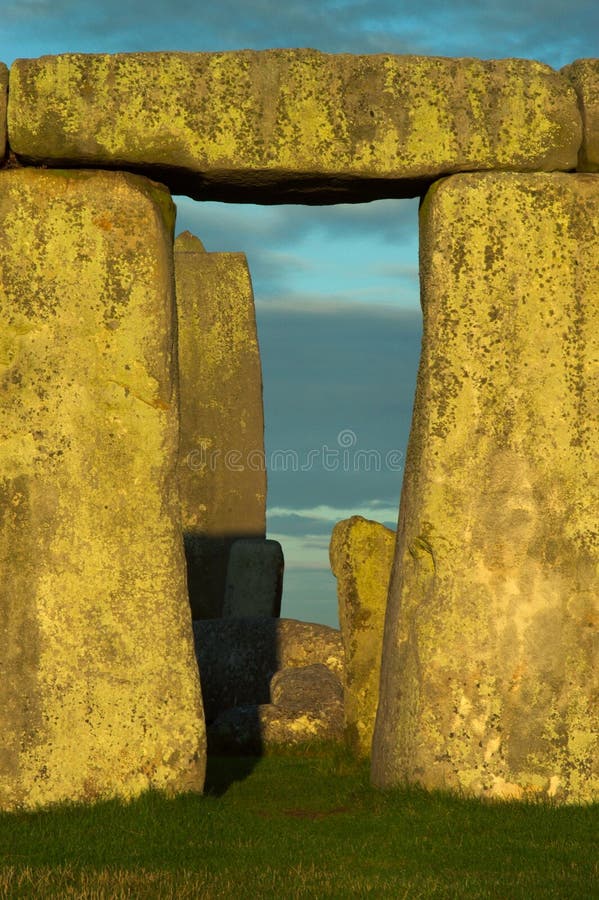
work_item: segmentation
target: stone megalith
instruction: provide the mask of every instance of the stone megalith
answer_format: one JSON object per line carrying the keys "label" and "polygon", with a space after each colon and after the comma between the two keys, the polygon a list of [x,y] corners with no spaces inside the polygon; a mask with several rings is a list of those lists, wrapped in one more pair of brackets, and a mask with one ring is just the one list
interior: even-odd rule
{"label": "stone megalith", "polygon": [[276,617],[280,615],[282,595],[284,567],[284,557],[281,545],[277,540],[255,539],[236,540],[231,546],[226,578],[223,616],[250,617]]}
{"label": "stone megalith", "polygon": [[8,84],[8,70],[5,64],[0,62],[0,163],[6,154],[7,138],[7,106]]}
{"label": "stone megalith", "polygon": [[266,526],[266,480],[261,368],[252,287],[245,254],[239,253],[207,253],[198,239],[186,231],[175,240],[175,265],[179,334],[179,358],[181,435],[179,481],[188,570],[189,595],[194,619],[222,616],[230,546],[239,538],[264,538]]}
{"label": "stone megalith", "polygon": [[128,173],[24,169],[0,171],[0,594],[0,809],[30,808],[64,800],[88,801],[107,796],[130,797],[150,788],[202,791],[205,765],[205,727],[186,588],[177,481],[178,415],[172,237],[175,209],[164,187]]}
{"label": "stone megalith", "polygon": [[576,96],[568,79],[545,64],[525,59],[487,60],[391,55],[326,54],[312,49],[276,49],[207,53],[66,54],[14,61],[10,74],[9,139],[13,151],[25,161],[50,165],[124,166],[154,176],[176,193],[203,199],[281,203],[317,203],[420,195],[424,184],[448,173],[483,170],[553,171],[574,169],[580,144],[581,122]]}
{"label": "stone megalith", "polygon": [[599,800],[598,616],[599,404],[599,177],[588,174],[492,174],[458,175],[435,184],[424,199],[420,215],[424,336],[402,497],[395,563],[389,594],[382,663],[380,699],[373,744],[373,781],[381,787],[408,781],[480,795],[517,798],[533,795],[569,802]]}
{"label": "stone megalith", "polygon": [[386,604],[396,538],[395,532],[378,523],[359,516],[355,516],[336,524],[331,537],[330,550],[331,567],[337,581],[339,620],[345,653],[344,692],[346,738],[353,749],[361,756],[370,755],[379,694],[380,671]]}

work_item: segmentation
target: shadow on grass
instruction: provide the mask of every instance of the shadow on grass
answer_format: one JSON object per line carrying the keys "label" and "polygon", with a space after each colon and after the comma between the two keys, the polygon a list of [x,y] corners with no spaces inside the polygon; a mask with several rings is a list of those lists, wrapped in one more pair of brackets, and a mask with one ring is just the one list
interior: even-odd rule
{"label": "shadow on grass", "polygon": [[204,793],[209,796],[222,797],[233,783],[243,781],[250,776],[260,760],[260,756],[224,756],[208,755]]}

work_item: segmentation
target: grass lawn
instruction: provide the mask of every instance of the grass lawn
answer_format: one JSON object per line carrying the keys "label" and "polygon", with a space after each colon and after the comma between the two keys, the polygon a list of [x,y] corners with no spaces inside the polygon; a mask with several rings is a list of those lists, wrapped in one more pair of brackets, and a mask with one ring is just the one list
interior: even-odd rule
{"label": "grass lawn", "polygon": [[171,800],[152,792],[129,804],[112,801],[90,806],[61,806],[45,812],[0,814],[0,897],[169,898],[351,897],[436,898],[599,898],[599,806],[555,807],[546,804],[486,803],[411,789],[382,793],[369,786],[368,767],[356,764],[340,749],[322,747],[300,752],[286,752],[257,759],[210,758],[206,796],[184,795]]}

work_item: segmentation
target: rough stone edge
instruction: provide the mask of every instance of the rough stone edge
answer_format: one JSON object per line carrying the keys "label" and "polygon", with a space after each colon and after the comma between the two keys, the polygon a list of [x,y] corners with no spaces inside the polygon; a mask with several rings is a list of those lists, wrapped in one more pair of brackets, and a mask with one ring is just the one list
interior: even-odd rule
{"label": "rough stone edge", "polygon": [[8,119],[7,115],[9,72],[8,68],[4,63],[0,62],[0,166],[4,160],[8,149]]}
{"label": "rough stone edge", "polygon": [[[577,171],[582,172],[599,172],[599,58],[580,58],[563,67],[560,71],[570,82],[576,93],[582,122],[582,141],[578,156]],[[585,77],[590,69],[595,78],[596,94],[594,98],[589,97]],[[593,98],[595,110],[589,109],[589,102]]]}

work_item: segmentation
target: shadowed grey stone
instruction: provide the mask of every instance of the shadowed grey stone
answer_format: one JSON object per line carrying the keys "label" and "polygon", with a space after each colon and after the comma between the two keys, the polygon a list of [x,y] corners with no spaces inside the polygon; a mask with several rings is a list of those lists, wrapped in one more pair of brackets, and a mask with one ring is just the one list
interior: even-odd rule
{"label": "shadowed grey stone", "polygon": [[491,170],[549,171],[574,169],[581,138],[581,123],[575,93],[566,77],[539,62],[511,59],[488,61],[419,56],[328,54],[306,48],[208,53],[68,54],[16,60],[10,74],[9,140],[14,151],[28,161],[53,165],[120,166],[150,174],[176,192],[203,199],[280,203],[293,202],[316,203],[419,195],[425,185],[441,175],[462,171]]}
{"label": "shadowed grey stone", "polygon": [[579,153],[578,166],[578,171],[599,172],[599,59],[580,59],[565,67],[560,71],[572,82],[577,94],[582,116],[583,130],[582,145]]}
{"label": "shadowed grey stone", "polygon": [[258,616],[277,617],[280,613],[283,582],[284,562],[282,547],[276,540],[237,540],[231,546],[227,571],[223,617],[254,617]]}
{"label": "shadowed grey stone", "polygon": [[273,704],[239,707],[224,711],[207,729],[208,748],[210,753],[233,754],[258,754],[275,746],[290,746],[318,741],[343,741],[343,705],[339,701],[320,710],[312,709],[305,712],[280,707]]}
{"label": "shadowed grey stone", "polygon": [[0,164],[6,154],[7,136],[7,104],[8,82],[8,70],[5,64],[0,62]]}
{"label": "shadowed grey stone", "polygon": [[277,671],[290,667],[299,667],[320,663],[324,664],[338,677],[342,676],[344,660],[340,632],[327,626],[288,619],[270,618],[229,618],[197,621],[193,623],[196,653],[200,671],[206,718],[209,723],[222,711],[232,707],[263,704],[269,704],[271,678]]}
{"label": "shadowed grey stone", "polygon": [[538,796],[573,803],[599,801],[598,625],[599,621],[599,370],[599,176],[588,174],[489,174],[456,175],[432,186],[420,209],[423,344],[401,502],[399,529],[385,625],[380,694],[373,746],[373,779],[381,787],[408,781],[485,796],[514,797]]}
{"label": "shadowed grey stone", "polygon": [[[237,538],[265,536],[266,475],[264,456],[264,432],[261,367],[256,328],[253,292],[245,255],[240,253],[207,253],[198,239],[186,231],[175,240],[175,269],[178,316],[178,341],[181,431],[179,484],[188,573],[188,587],[193,619],[222,616],[230,547]],[[273,614],[273,608],[262,607],[259,611]]]}
{"label": "shadowed grey stone", "polygon": [[270,682],[271,703],[239,707],[222,712],[208,728],[210,752],[238,753],[262,751],[275,746],[288,746],[318,740],[330,740],[341,741],[343,737],[343,688],[339,676],[321,662],[306,666],[285,668],[275,673]]}
{"label": "shadowed grey stone", "polygon": [[179,429],[175,345],[176,330],[172,249],[175,208],[165,187],[128,173],[23,169],[0,170],[0,734],[0,809],[31,807],[62,801],[89,801],[108,796],[132,797],[151,787],[168,790],[202,790],[205,765],[205,728],[186,589],[176,472]]}

